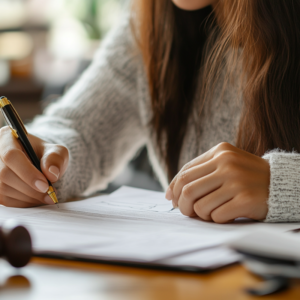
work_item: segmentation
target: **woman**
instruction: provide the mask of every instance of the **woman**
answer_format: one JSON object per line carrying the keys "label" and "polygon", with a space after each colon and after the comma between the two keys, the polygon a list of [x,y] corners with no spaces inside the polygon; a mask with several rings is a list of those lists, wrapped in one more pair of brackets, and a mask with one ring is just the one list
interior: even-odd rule
{"label": "woman", "polygon": [[127,20],[107,37],[91,66],[69,92],[29,126],[30,139],[41,159],[42,174],[37,171],[27,159],[20,146],[6,127],[1,130],[0,145],[0,202],[6,206],[27,207],[43,204],[52,204],[51,199],[44,194],[48,187],[46,178],[56,183],[60,201],[105,187],[143,145],[147,145],[151,162],[157,175],[166,191],[166,197],[187,216],[198,216],[205,220],[224,223],[239,217],[246,217],[271,222],[300,220],[299,194],[300,157],[295,151],[300,150],[299,72],[300,28],[298,14],[300,10],[300,1],[259,0],[174,0],[135,0],[131,22]]}

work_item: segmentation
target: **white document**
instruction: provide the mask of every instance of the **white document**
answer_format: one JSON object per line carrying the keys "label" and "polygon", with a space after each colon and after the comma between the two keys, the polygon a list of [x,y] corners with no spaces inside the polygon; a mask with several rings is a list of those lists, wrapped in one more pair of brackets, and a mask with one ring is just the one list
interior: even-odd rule
{"label": "white document", "polygon": [[[176,265],[176,258],[179,264],[180,259],[187,259],[189,266],[195,260],[195,265],[200,264],[200,251],[221,245],[245,230],[265,228],[273,224],[266,224],[244,220],[240,220],[232,224],[221,225],[202,221],[196,218],[190,218],[182,215],[179,210],[170,211],[172,207],[171,203],[165,199],[163,193],[143,190],[134,188],[123,187],[109,196],[101,196],[75,202],[60,204],[58,209],[55,205],[28,209],[19,209],[0,207],[0,222],[10,218],[16,219],[23,224],[30,230],[33,240],[33,246],[35,253],[61,255],[83,258],[105,260],[130,261],[152,263],[170,259],[170,265]],[[291,229],[299,228],[300,224],[274,224],[275,229],[281,232]],[[221,255],[219,250],[219,260],[214,262],[214,255],[210,255],[210,265],[219,264]],[[202,261],[208,260],[208,249],[203,255]],[[226,264],[233,261],[233,256],[222,261]],[[224,250],[222,256],[226,256],[228,250]]]}
{"label": "white document", "polygon": [[164,259],[157,262],[163,265],[178,267],[188,270],[195,271],[195,269],[214,269],[226,265],[234,263],[240,260],[240,255],[234,251],[226,247],[219,246],[221,247],[216,247],[193,252],[181,255],[171,258]]}
{"label": "white document", "polygon": [[287,233],[281,233],[276,230],[272,229],[265,229],[261,230],[249,232],[232,240],[227,243],[231,248],[239,250],[251,254],[278,259],[300,261],[300,240],[299,235],[291,232]]}

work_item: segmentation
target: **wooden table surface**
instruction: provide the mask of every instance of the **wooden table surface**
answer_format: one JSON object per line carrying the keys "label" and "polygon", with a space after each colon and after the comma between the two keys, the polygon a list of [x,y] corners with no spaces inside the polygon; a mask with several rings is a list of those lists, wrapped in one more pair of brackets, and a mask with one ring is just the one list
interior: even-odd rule
{"label": "wooden table surface", "polygon": [[[259,283],[259,279],[250,274],[240,264],[224,268],[220,270],[205,274],[197,274],[181,272],[162,271],[98,264],[48,259],[34,258],[28,266],[18,271],[13,269],[4,261],[0,261],[0,299],[9,300],[13,299],[32,300],[54,300],[63,299],[82,300],[151,300],[187,300],[210,299],[234,300],[259,299],[247,295],[242,289]],[[266,297],[262,299],[282,299],[286,300],[293,299],[300,299],[300,281],[294,281],[291,289],[276,295]]]}

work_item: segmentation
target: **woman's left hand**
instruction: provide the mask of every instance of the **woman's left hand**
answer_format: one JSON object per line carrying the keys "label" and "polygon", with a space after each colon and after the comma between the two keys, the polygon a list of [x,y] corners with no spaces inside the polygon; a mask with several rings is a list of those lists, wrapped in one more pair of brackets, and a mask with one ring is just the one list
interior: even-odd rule
{"label": "woman's left hand", "polygon": [[178,206],[180,210],[184,215],[191,216],[198,216],[202,219],[208,221],[213,221],[217,223],[227,223],[239,217],[245,217],[257,220],[261,220],[265,219],[268,210],[267,201],[269,193],[270,175],[270,167],[268,162],[262,158],[237,148],[227,143],[221,143],[202,155],[196,158],[184,166],[172,181],[166,193],[166,198],[173,201],[173,206]]}

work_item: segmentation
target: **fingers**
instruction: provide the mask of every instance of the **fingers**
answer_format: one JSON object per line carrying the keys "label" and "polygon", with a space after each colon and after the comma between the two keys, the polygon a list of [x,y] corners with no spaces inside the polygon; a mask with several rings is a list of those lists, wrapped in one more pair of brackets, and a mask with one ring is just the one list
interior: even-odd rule
{"label": "fingers", "polygon": [[194,207],[193,208],[195,213],[202,219],[206,221],[212,221],[212,219],[211,215],[214,210],[229,201],[234,197],[234,194],[232,190],[224,190],[226,189],[222,187],[205,196],[194,203]]}
{"label": "fingers", "polygon": [[173,180],[165,197],[172,201],[174,206],[178,205],[183,215],[192,216],[196,214],[203,219],[208,221],[212,220],[218,223],[226,223],[238,217],[245,217],[257,220],[262,220],[266,217],[268,210],[267,201],[269,193],[270,173],[270,168],[268,163],[264,159],[237,148],[227,143],[221,143],[204,154],[195,159],[186,165],[182,169]]}
{"label": "fingers", "polygon": [[226,142],[222,142],[203,154],[197,157],[185,165],[174,178],[171,182],[168,189],[167,188],[166,197],[169,200],[175,200],[171,197],[175,197],[174,192],[174,187],[176,183],[179,179],[180,178],[180,174],[185,171],[198,165],[204,164],[212,159],[218,154],[224,151],[233,150],[237,151],[241,151],[230,144]]}
{"label": "fingers", "polygon": [[188,184],[209,174],[214,172],[216,169],[216,165],[210,161],[207,162],[188,169],[180,173],[174,185],[173,190],[173,202],[176,206],[178,203],[178,201],[182,191],[183,187]]}
{"label": "fingers", "polygon": [[8,207],[26,208],[32,207],[35,206],[40,206],[41,204],[41,203],[37,201],[38,202],[31,201],[33,202],[26,202],[22,201],[12,198],[11,198],[7,196],[2,196],[1,194],[0,199],[0,204],[5,206]]}
{"label": "fingers", "polygon": [[25,154],[21,151],[17,149],[10,149],[9,151],[0,156],[3,163],[25,183],[33,189],[37,191],[42,193],[46,193],[49,187],[47,180],[43,174],[38,170],[35,167],[28,159]]}
{"label": "fingers", "polygon": [[64,146],[47,144],[46,146],[45,144],[45,150],[44,154],[41,159],[41,168],[43,173],[51,182],[55,182],[60,178],[62,177],[66,170],[68,165],[69,159],[69,154],[68,150]]}
{"label": "fingers", "polygon": [[[38,205],[42,205],[47,203],[44,203],[40,200],[30,197],[24,194],[5,184],[1,182],[0,183],[0,196],[1,194],[3,198],[4,197],[20,201],[25,202],[29,204]],[[43,200],[45,197],[45,195],[43,195]]]}
{"label": "fingers", "polygon": [[17,140],[15,137],[13,137],[11,129],[7,126],[0,128],[1,147],[0,148],[0,156],[3,151],[3,149],[5,145],[9,145],[14,148],[22,151],[22,149],[21,145]]}
{"label": "fingers", "polygon": [[248,217],[249,211],[250,208],[251,210],[251,203],[242,201],[241,202],[239,198],[235,198],[230,201],[229,201],[217,208],[211,213],[211,217],[214,222],[222,224],[222,223],[226,223],[230,222],[239,217]]}
{"label": "fingers", "polygon": [[236,219],[242,217],[258,220],[263,220],[267,213],[268,208],[267,207],[267,201],[259,201],[258,197],[253,197],[253,194],[250,192],[241,194],[226,202],[215,209],[211,213],[211,218],[213,222],[220,223],[226,223],[231,222]]}
{"label": "fingers", "polygon": [[[32,198],[40,202],[41,203],[49,203],[45,202],[45,193],[38,192],[29,186],[23,181],[13,172],[3,163],[1,159],[0,160],[0,193],[1,195],[5,195],[9,196],[8,195],[7,193],[6,195],[7,189],[6,185],[30,198]],[[17,199],[21,200],[21,197],[15,197]],[[10,193],[9,195],[11,197],[13,197]]]}
{"label": "fingers", "polygon": [[[189,169],[198,165],[206,162],[210,160],[213,156],[212,150],[207,152],[194,159],[188,163],[184,165],[177,175],[174,177],[169,186],[172,191],[173,191],[175,185],[181,173]],[[170,199],[168,200],[172,200],[174,199]]]}
{"label": "fingers", "polygon": [[69,157],[68,151],[64,146],[46,144],[44,141],[32,135],[27,135],[37,155],[41,160],[41,168],[46,174],[46,178],[43,173],[36,169],[35,167],[27,156],[18,140],[13,137],[9,128],[5,127],[0,130],[0,203],[7,206],[14,207],[29,207],[44,204],[53,204],[52,200],[46,193],[49,187],[48,180],[55,182],[61,177],[67,168]]}
{"label": "fingers", "polygon": [[5,131],[1,138],[0,157],[3,163],[23,181],[32,188],[39,192],[46,193],[49,186],[46,178],[41,172],[37,170],[24,153],[20,148],[20,144],[15,140],[10,133]]}
{"label": "fingers", "polygon": [[181,212],[185,215],[190,216],[194,215],[194,204],[197,200],[214,191],[218,189],[222,185],[223,181],[221,177],[216,175],[216,172],[215,172],[196,180],[184,186],[181,193],[178,203]]}

